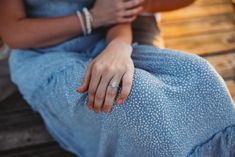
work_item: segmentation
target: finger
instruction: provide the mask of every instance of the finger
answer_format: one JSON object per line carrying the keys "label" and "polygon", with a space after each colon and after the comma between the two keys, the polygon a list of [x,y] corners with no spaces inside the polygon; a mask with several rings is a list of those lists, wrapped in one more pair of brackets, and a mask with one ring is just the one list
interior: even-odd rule
{"label": "finger", "polygon": [[130,0],[132,1],[127,1],[123,3],[124,8],[127,9],[134,8],[140,5],[145,1],[143,0]]}
{"label": "finger", "polygon": [[105,100],[102,110],[105,112],[110,112],[113,105],[115,101],[117,95],[118,89],[117,87],[112,87],[110,86],[112,82],[116,82],[119,86],[121,81],[122,75],[115,75],[109,83],[108,87],[107,88],[105,99]]}
{"label": "finger", "polygon": [[113,76],[112,75],[109,75],[101,77],[101,80],[95,94],[94,103],[94,111],[98,113],[101,111],[101,108],[103,104],[105,97],[107,87],[109,83]]}
{"label": "finger", "polygon": [[120,94],[118,98],[117,97],[117,102],[118,104],[122,104],[127,98],[131,90],[133,79],[133,72],[131,71],[127,71],[124,75],[122,79],[122,83],[121,87],[122,86]]}
{"label": "finger", "polygon": [[143,7],[141,6],[133,9],[128,9],[130,10],[123,11],[121,15],[124,17],[134,16],[139,14],[143,9]]}
{"label": "finger", "polygon": [[99,83],[101,79],[101,70],[100,70],[95,67],[93,69],[92,67],[91,77],[90,84],[89,82],[88,97],[88,106],[91,110],[93,107],[95,94]]}
{"label": "finger", "polygon": [[79,88],[76,90],[79,92],[84,92],[88,89],[89,81],[90,83],[91,73],[91,68],[92,64],[89,64],[85,73],[83,81]]}
{"label": "finger", "polygon": [[120,23],[130,23],[134,21],[137,17],[138,16],[135,16],[131,17],[121,18],[117,21]]}

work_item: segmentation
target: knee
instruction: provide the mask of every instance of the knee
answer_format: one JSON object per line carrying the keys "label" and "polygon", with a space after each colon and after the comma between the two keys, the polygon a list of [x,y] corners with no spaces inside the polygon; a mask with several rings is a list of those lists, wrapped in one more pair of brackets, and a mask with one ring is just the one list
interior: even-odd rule
{"label": "knee", "polygon": [[204,80],[205,81],[212,81],[213,79],[217,79],[221,77],[213,66],[205,59],[201,57],[197,56],[195,59],[194,69],[197,74],[197,76]]}
{"label": "knee", "polygon": [[204,79],[211,79],[211,77],[217,77],[218,75],[217,71],[214,68],[206,59],[194,54],[187,54],[184,56],[186,56],[182,66],[183,66],[187,73],[191,75],[191,77],[199,77]]}

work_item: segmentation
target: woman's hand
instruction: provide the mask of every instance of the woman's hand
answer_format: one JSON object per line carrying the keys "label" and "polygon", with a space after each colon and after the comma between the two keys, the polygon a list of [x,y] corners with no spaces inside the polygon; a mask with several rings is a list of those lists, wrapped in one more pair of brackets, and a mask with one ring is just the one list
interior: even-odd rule
{"label": "woman's hand", "polygon": [[145,1],[143,0],[96,0],[94,7],[91,9],[91,13],[93,17],[94,21],[93,22],[93,27],[96,28],[102,26],[106,26],[118,23],[123,23],[130,22],[134,21],[137,15],[141,12],[143,8],[142,3]]}
{"label": "woman's hand", "polygon": [[111,109],[115,100],[116,94],[117,96],[118,89],[110,86],[110,83],[114,81],[120,84],[121,90],[119,97],[117,99],[117,103],[122,104],[129,94],[131,90],[132,83],[134,70],[134,66],[133,62],[131,58],[132,49],[131,45],[119,40],[113,40],[109,44],[104,51],[97,56],[88,66],[82,85],[78,88],[78,92],[84,92],[88,90],[89,97],[88,98],[88,107],[98,113],[98,112],[102,111],[106,112],[110,112]]}

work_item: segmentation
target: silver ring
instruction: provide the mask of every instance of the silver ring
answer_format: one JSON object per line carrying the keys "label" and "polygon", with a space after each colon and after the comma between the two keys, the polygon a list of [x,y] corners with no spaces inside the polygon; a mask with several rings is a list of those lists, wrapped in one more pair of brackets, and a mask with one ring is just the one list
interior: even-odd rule
{"label": "silver ring", "polygon": [[111,86],[113,88],[119,88],[119,86],[117,82],[113,81],[112,83],[111,81],[111,84],[108,85]]}

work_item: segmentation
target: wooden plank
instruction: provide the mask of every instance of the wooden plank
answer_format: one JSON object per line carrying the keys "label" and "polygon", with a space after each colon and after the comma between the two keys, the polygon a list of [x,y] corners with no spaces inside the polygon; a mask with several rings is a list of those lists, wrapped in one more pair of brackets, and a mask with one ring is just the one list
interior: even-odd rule
{"label": "wooden plank", "polygon": [[29,146],[41,144],[43,144],[54,141],[48,133],[45,128],[43,124],[39,125],[33,126],[26,126],[25,124],[24,128],[20,128],[12,126],[12,129],[1,130],[0,133],[0,151],[12,150],[13,149]]}
{"label": "wooden plank", "polygon": [[35,113],[31,109],[27,104],[22,98],[19,93],[16,93],[4,101],[0,103],[0,151],[14,149],[20,147],[41,144],[54,141],[48,133],[39,114]]}
{"label": "wooden plank", "polygon": [[235,14],[224,14],[216,16],[199,17],[201,18],[186,19],[175,21],[169,21],[161,23],[160,21],[159,25],[161,31],[161,35],[164,39],[173,38],[184,36],[189,36],[206,33],[211,33],[225,31],[235,30]]}
{"label": "wooden plank", "polygon": [[54,139],[50,136],[46,129],[40,116],[36,113],[31,110],[31,109],[23,99],[19,93],[16,93],[4,101],[0,103],[0,156],[15,157],[21,157],[25,156],[32,157],[36,156],[45,157],[59,156],[60,153],[65,154],[62,156],[71,156],[71,154],[66,152],[59,147],[58,144],[55,144],[56,148],[55,150],[49,147],[42,150],[39,149],[39,147],[34,149],[30,147],[36,147],[39,145],[46,145],[49,143],[55,143]]}
{"label": "wooden plank", "polygon": [[215,33],[211,34],[210,33],[206,34],[197,35],[193,36],[181,37],[172,39],[168,39],[164,40],[165,47],[167,48],[185,51],[188,52],[195,53],[201,55],[216,53],[220,52],[221,51],[226,51],[230,50],[235,49],[235,29],[234,31],[222,32]]}
{"label": "wooden plank", "polygon": [[235,49],[233,52],[226,54],[222,54],[213,56],[205,57],[205,59],[207,59],[217,71],[223,78],[227,80],[228,79],[234,79],[235,77]]}
{"label": "wooden plank", "polygon": [[19,93],[16,93],[4,101],[0,103],[0,131],[8,129],[12,129],[11,127],[23,128],[26,126],[24,125],[30,126],[39,124],[43,123],[42,120],[39,115],[31,110],[31,109],[23,99]]}
{"label": "wooden plank", "polygon": [[221,14],[232,13],[230,14],[234,13],[234,9],[231,3],[226,3],[228,4],[216,4],[212,5],[198,6],[194,5],[186,7],[182,9],[177,10],[163,13],[160,13],[160,22],[170,21],[179,20],[190,18],[194,18],[201,17],[219,15]]}
{"label": "wooden plank", "polygon": [[45,144],[33,146],[21,148],[16,149],[2,152],[0,152],[0,156],[3,157],[74,157],[76,156],[72,154],[61,149],[59,145],[56,143],[55,142],[51,143]]}
{"label": "wooden plank", "polygon": [[224,3],[231,3],[231,0],[196,0],[193,5],[207,5],[216,4],[221,3],[219,4]]}

